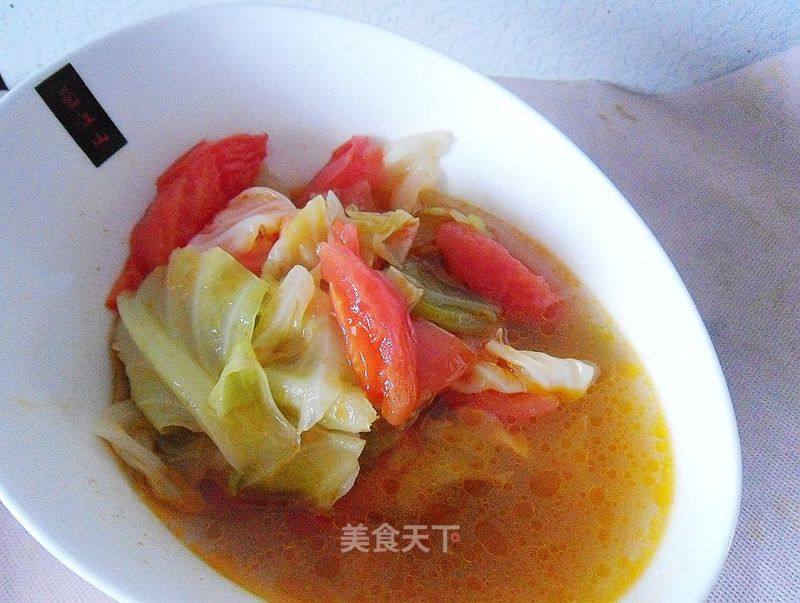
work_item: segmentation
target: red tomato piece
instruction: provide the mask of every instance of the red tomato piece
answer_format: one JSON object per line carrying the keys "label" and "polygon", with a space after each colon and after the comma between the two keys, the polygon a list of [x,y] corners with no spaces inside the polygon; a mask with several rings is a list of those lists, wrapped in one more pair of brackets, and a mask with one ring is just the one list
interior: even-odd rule
{"label": "red tomato piece", "polygon": [[380,204],[372,187],[368,181],[364,180],[352,186],[345,188],[341,188],[336,191],[337,197],[342,201],[345,206],[351,205],[355,205],[363,211],[380,211]]}
{"label": "red tomato piece", "polygon": [[156,180],[156,188],[159,190],[165,187],[178,177],[186,172],[188,168],[196,159],[200,155],[207,153],[211,143],[205,140],[202,140],[183,154],[170,165]]}
{"label": "red tomato piece", "polygon": [[415,317],[412,319],[417,345],[417,360],[420,398],[424,402],[429,400],[452,384],[462,375],[476,359],[476,355],[466,344],[453,334],[422,318]]}
{"label": "red tomato piece", "polygon": [[264,133],[258,135],[240,134],[231,136],[220,140],[211,144],[211,151],[220,174],[220,185],[226,201],[231,199],[253,184],[259,168],[267,154],[268,135]]}
{"label": "red tomato piece", "polygon": [[116,311],[116,300],[119,294],[127,290],[136,291],[144,278],[136,263],[132,257],[128,257],[122,271],[113,285],[106,300],[106,306],[110,309]]}
{"label": "red tomato piece", "polygon": [[124,290],[135,290],[143,279],[156,267],[167,263],[172,250],[187,244],[193,235],[200,231],[216,212],[225,207],[225,200],[220,191],[219,176],[208,146],[201,144],[178,160],[182,170],[179,174],[172,167],[168,170],[173,172],[158,188],[156,196],[132,231],[130,237],[130,254],[123,270],[112,288],[106,303],[111,310],[116,309],[116,296]]}
{"label": "red tomato piece", "polygon": [[355,225],[351,222],[338,219],[333,220],[332,229],[334,239],[355,253],[359,255],[359,244],[358,233]]}
{"label": "red tomato piece", "polygon": [[256,172],[266,153],[266,134],[254,135],[237,135],[211,143],[203,141],[176,160],[157,180],[155,197],[131,232],[130,241],[130,253],[122,272],[110,292],[105,304],[112,310],[116,310],[116,298],[123,290],[136,290],[143,279],[156,267],[167,263],[173,250],[186,245],[194,235],[201,231],[217,212],[225,208],[228,200],[252,184]]}
{"label": "red tomato piece", "polygon": [[174,179],[187,171],[188,167],[199,156],[210,152],[220,176],[220,187],[226,200],[230,200],[252,184],[259,168],[267,153],[268,134],[263,133],[258,135],[240,134],[227,137],[214,142],[202,141],[178,158],[156,181],[157,189],[165,187]]}
{"label": "red tomato piece", "polygon": [[532,393],[504,393],[490,390],[476,393],[461,393],[450,390],[444,393],[441,399],[450,406],[467,406],[489,412],[501,420],[511,422],[539,417],[550,413],[557,409],[560,403],[558,398],[551,395]]}
{"label": "red tomato piece", "polygon": [[271,248],[277,240],[278,235],[272,236],[267,236],[260,234],[256,239],[252,247],[246,252],[235,255],[236,259],[249,270],[258,276],[261,276],[261,271],[264,263]]}
{"label": "red tomato piece", "polygon": [[314,177],[305,188],[295,198],[299,205],[303,205],[316,194],[326,194],[330,189],[337,195],[344,205],[354,204],[363,210],[375,209],[375,194],[383,185],[386,179],[382,148],[372,142],[367,136],[355,136],[334,151],[329,162]]}
{"label": "red tomato piece", "polygon": [[500,244],[488,236],[466,225],[454,222],[445,222],[437,229],[436,246],[449,273],[478,295],[499,305],[505,314],[513,320],[541,321],[547,309],[561,300],[544,278],[535,274],[513,256]]}
{"label": "red tomato piece", "polygon": [[156,266],[166,262],[172,250],[177,247],[185,246],[197,232],[201,231],[215,214],[226,207],[227,200],[221,190],[220,176],[210,147],[204,147],[192,162],[187,164],[184,172],[160,189],[156,198],[161,214],[168,213],[168,228],[151,222],[146,229],[141,229],[142,221],[136,226],[142,233],[144,239],[150,238],[146,245],[156,244],[151,235],[158,229],[162,230],[162,238],[167,240],[161,245],[170,246],[162,260],[147,269],[147,273]]}
{"label": "red tomato piece", "polygon": [[321,261],[322,277],[328,284],[336,318],[343,332],[349,360],[364,390],[386,420],[393,425],[400,425],[410,419],[419,406],[416,348],[411,321],[405,300],[388,280],[382,274],[366,265],[357,253],[338,242],[332,240],[319,246],[318,253]]}

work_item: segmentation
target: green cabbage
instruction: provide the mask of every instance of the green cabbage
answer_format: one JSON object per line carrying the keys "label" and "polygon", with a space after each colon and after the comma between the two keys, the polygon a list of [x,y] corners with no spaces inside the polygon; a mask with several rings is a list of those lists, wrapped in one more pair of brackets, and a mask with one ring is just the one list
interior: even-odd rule
{"label": "green cabbage", "polygon": [[184,343],[200,363],[216,380],[233,348],[239,341],[251,339],[256,315],[267,287],[264,282],[256,277],[227,253],[218,248],[200,253],[190,248],[173,251],[166,273],[164,323],[171,337]]}
{"label": "green cabbage", "polygon": [[523,384],[527,391],[544,391],[558,393],[575,398],[583,396],[595,379],[597,370],[593,365],[576,359],[555,357],[539,351],[518,350],[500,341],[493,340],[486,343],[485,349],[491,356],[504,363]]}
{"label": "green cabbage", "polygon": [[423,289],[422,295],[413,307],[413,313],[424,318],[453,333],[470,334],[484,333],[498,322],[498,312],[496,308],[476,298],[462,289],[436,276],[421,263],[410,261],[402,265],[401,273],[415,286]]}
{"label": "green cabbage", "polygon": [[248,341],[242,341],[235,348],[218,382],[210,394],[208,404],[203,407],[203,418],[206,431],[231,465],[242,476],[244,484],[257,483],[273,474],[279,466],[290,459],[297,452],[298,440],[296,431],[279,410],[272,397],[268,380]]}
{"label": "green cabbage", "polygon": [[502,336],[485,344],[485,351],[492,358],[474,363],[466,373],[451,385],[451,389],[464,393],[475,393],[488,390],[510,393],[528,392],[533,393],[548,392],[571,398],[577,398],[584,395],[596,377],[597,369],[592,365],[575,359],[555,357],[542,352],[516,349],[502,342]]}
{"label": "green cabbage", "polygon": [[254,347],[267,375],[277,404],[295,426],[299,434],[318,424],[331,429],[351,432],[368,431],[377,414],[357,382],[346,356],[339,326],[335,320],[329,296],[317,287],[311,274],[305,267],[299,265],[292,268],[280,283],[271,287],[264,299],[253,337]]}
{"label": "green cabbage", "polygon": [[318,264],[317,245],[326,240],[333,220],[344,217],[344,211],[337,197],[331,193],[325,198],[320,195],[310,200],[282,229],[279,239],[271,249],[262,268],[262,273],[281,279],[287,274],[292,267],[299,264],[311,270]]}
{"label": "green cabbage", "polygon": [[268,360],[264,365],[277,404],[296,426],[298,432],[306,431],[318,423],[332,429],[351,432],[367,432],[378,415],[358,384],[345,354],[341,333],[333,315],[329,296],[318,289],[303,326],[303,338],[296,355]]}
{"label": "green cabbage", "polygon": [[249,481],[270,475],[278,465],[292,456],[297,449],[297,433],[274,405],[267,380],[252,349],[251,339],[255,317],[267,286],[228,254],[217,248],[201,253],[189,248],[174,251],[164,274],[158,270],[148,277],[135,295],[124,294],[117,300],[121,320],[136,347],[152,369],[214,442],[230,465]]}
{"label": "green cabbage", "polygon": [[[260,280],[219,247],[203,252],[188,248],[173,252],[169,264],[150,274],[135,294],[125,293],[118,298],[120,320],[114,344],[129,376],[132,396],[142,412],[129,403],[133,413],[160,429],[176,425],[205,433],[231,468],[236,487],[281,491],[300,495],[321,506],[329,506],[350,488],[359,470],[358,457],[365,443],[355,434],[368,430],[378,415],[359,386],[345,353],[344,345],[328,294],[322,291],[307,268],[295,265],[280,282],[270,275]],[[167,468],[150,446],[127,437],[124,429],[106,420],[97,431],[119,449],[124,460],[152,481],[154,492],[168,500],[178,500],[177,471]]]}
{"label": "green cabbage", "polygon": [[358,232],[361,255],[370,266],[376,257],[380,257],[393,266],[399,266],[404,262],[414,240],[419,224],[419,220],[404,210],[397,210],[381,213],[360,211],[355,206],[347,207],[346,213],[356,226]]}
{"label": "green cabbage", "polygon": [[508,368],[499,366],[495,361],[481,360],[472,364],[466,372],[450,388],[463,393],[476,393],[488,390],[511,394],[525,392],[525,387],[522,381]]}
{"label": "green cabbage", "polygon": [[287,340],[297,341],[302,335],[303,319],[316,288],[312,275],[305,267],[298,265],[293,267],[279,284],[271,286],[264,298],[254,331],[253,346],[262,361],[266,361],[275,354],[278,347]]}
{"label": "green cabbage", "polygon": [[322,508],[329,508],[333,503],[350,490],[359,472],[358,458],[364,447],[364,441],[357,436],[315,428],[303,434],[299,452],[270,478],[262,481],[258,486],[265,489],[299,495]]}
{"label": "green cabbage", "polygon": [[393,142],[386,146],[384,153],[384,162],[388,176],[394,187],[389,206],[394,209],[404,209],[414,214],[419,208],[418,198],[420,191],[434,187],[440,175],[439,159],[449,148],[454,137],[448,132],[428,132],[407,137]]}
{"label": "green cabbage", "polygon": [[94,429],[95,434],[106,441],[126,464],[143,475],[151,488],[156,495],[184,512],[196,512],[203,506],[203,501],[178,472],[167,466],[159,457],[153,449],[153,442],[147,439],[143,426],[144,418],[129,399],[110,405],[103,409]]}
{"label": "green cabbage", "polygon": [[350,385],[343,385],[333,405],[328,408],[320,421],[319,425],[331,430],[356,433],[369,432],[372,424],[377,418],[377,412],[358,386]]}
{"label": "green cabbage", "polygon": [[406,276],[399,270],[393,266],[390,266],[381,271],[395,286],[406,301],[409,308],[413,309],[423,295],[424,289],[416,285]]}
{"label": "green cabbage", "polygon": [[201,250],[219,247],[234,255],[244,254],[252,248],[260,236],[273,237],[277,235],[284,219],[294,214],[297,210],[288,198],[274,190],[264,187],[250,187],[231,200],[227,207],[216,214],[211,222],[199,233],[192,238],[188,246]]}
{"label": "green cabbage", "polygon": [[136,406],[156,429],[162,432],[167,428],[177,426],[197,432],[202,430],[190,411],[183,406],[172,391],[153,369],[140,353],[123,324],[118,322],[115,331],[113,346],[124,366],[130,388],[130,395]]}
{"label": "green cabbage", "polygon": [[172,337],[166,325],[136,297],[129,294],[124,294],[119,297],[118,306],[120,317],[126,329],[140,352],[152,367],[154,371],[170,388],[182,404],[197,418],[199,407],[206,403],[217,378],[207,372],[183,342]]}

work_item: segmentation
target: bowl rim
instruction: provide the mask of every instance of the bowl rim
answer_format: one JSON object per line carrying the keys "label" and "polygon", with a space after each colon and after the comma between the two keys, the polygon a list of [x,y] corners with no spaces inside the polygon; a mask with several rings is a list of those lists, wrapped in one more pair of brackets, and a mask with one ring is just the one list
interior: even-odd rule
{"label": "bowl rim", "polygon": [[[585,163],[608,186],[608,192],[617,197],[620,209],[633,218],[672,275],[675,284],[691,309],[691,319],[699,323],[706,350],[715,368],[715,374],[711,376],[721,387],[723,407],[726,412],[720,418],[726,421],[734,455],[731,476],[735,490],[735,500],[731,500],[733,512],[726,528],[728,536],[725,545],[718,550],[714,573],[709,573],[705,589],[707,597],[720,576],[733,541],[741,512],[743,480],[741,445],[735,413],[728,386],[714,346],[704,322],[681,276],[655,236],[636,210],[614,184],[586,153],[538,111],[490,77],[472,69],[462,62],[405,35],[385,29],[361,20],[314,8],[260,3],[254,0],[217,4],[183,7],[134,21],[95,37],[25,77],[0,96],[0,120],[19,95],[31,89],[42,80],[73,59],[119,37],[201,13],[225,12],[245,8],[305,16],[314,19],[325,19],[366,29],[387,39],[409,44],[427,53],[450,68],[481,81],[482,85],[491,88],[522,111],[526,118],[537,120],[537,126],[547,128],[570,150],[574,157]],[[102,592],[117,600],[131,600],[131,593],[100,576],[78,556],[58,544],[32,520],[0,481],[0,501],[31,536],[64,566]],[[644,574],[641,574],[622,596],[623,600]],[[663,536],[656,550],[663,545]],[[651,558],[644,570],[653,562]],[[209,571],[216,572],[209,565]]]}

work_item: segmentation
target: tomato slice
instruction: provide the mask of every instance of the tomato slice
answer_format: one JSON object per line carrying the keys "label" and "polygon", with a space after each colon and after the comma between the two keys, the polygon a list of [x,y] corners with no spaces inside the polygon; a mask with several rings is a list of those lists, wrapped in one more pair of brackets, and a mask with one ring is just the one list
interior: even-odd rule
{"label": "tomato slice", "polygon": [[300,207],[316,194],[326,194],[330,189],[337,195],[344,205],[354,204],[364,210],[376,209],[375,194],[383,185],[386,179],[386,175],[383,159],[383,149],[365,136],[354,136],[335,150],[329,161],[314,177],[309,183],[294,199]]}
{"label": "tomato slice", "polygon": [[156,196],[132,231],[130,237],[130,253],[122,272],[113,286],[105,304],[112,310],[116,310],[116,298],[123,290],[136,290],[143,279],[156,267],[167,263],[173,250],[187,244],[193,235],[200,231],[213,214],[224,207],[225,201],[220,190],[218,173],[207,145],[199,145],[177,161],[181,164],[182,173],[175,173],[158,188]]}
{"label": "tomato slice", "polygon": [[426,402],[445,389],[463,375],[476,358],[476,354],[459,338],[429,321],[415,316],[412,320],[417,346],[416,350],[417,354],[419,389],[421,401]]}
{"label": "tomato slice", "polygon": [[259,168],[267,153],[268,134],[263,133],[258,135],[238,134],[222,139],[211,144],[211,151],[214,156],[215,163],[220,173],[220,185],[226,201],[231,199],[253,184]]}
{"label": "tomato slice", "polygon": [[488,236],[466,225],[454,222],[445,222],[437,229],[436,246],[449,273],[477,294],[498,304],[506,315],[514,320],[540,321],[560,299],[543,277],[535,274],[513,256],[500,244]]}
{"label": "tomato slice", "polygon": [[332,230],[334,238],[340,243],[355,253],[360,254],[358,234],[356,227],[352,222],[340,220],[337,217],[332,224]]}
{"label": "tomato slice", "polygon": [[233,135],[214,142],[202,141],[178,158],[156,181],[157,189],[165,187],[176,178],[185,173],[198,156],[210,153],[214,163],[220,174],[220,187],[225,200],[230,200],[253,183],[259,167],[266,156],[268,136],[264,133],[256,135],[242,134]]}
{"label": "tomato slice", "polygon": [[392,425],[401,425],[411,417],[419,406],[416,347],[411,321],[405,300],[389,281],[382,274],[366,265],[357,253],[334,240],[319,245],[318,253],[321,261],[322,277],[328,284],[336,318],[343,332],[349,360],[365,392],[384,418]]}
{"label": "tomato slice", "polygon": [[558,398],[551,395],[532,393],[505,393],[489,390],[476,393],[462,393],[449,390],[440,397],[445,403],[453,407],[466,406],[483,410],[492,414],[501,420],[511,422],[541,417],[552,412],[557,409],[560,403]]}
{"label": "tomato slice", "polygon": [[251,248],[246,252],[235,255],[236,259],[249,270],[257,276],[261,276],[261,270],[270,250],[277,240],[278,235],[272,236],[259,234]]}
{"label": "tomato slice", "polygon": [[126,290],[135,291],[139,286],[144,278],[137,264],[132,257],[128,257],[123,267],[122,271],[113,285],[106,300],[106,306],[111,310],[116,311],[116,300],[119,295]]}
{"label": "tomato slice", "polygon": [[266,154],[267,134],[253,135],[241,134],[213,142],[202,141],[179,158],[157,179],[155,197],[131,232],[129,256],[122,271],[107,297],[106,304],[111,310],[116,310],[116,298],[123,290],[135,290],[146,276],[156,267],[167,263],[173,250],[186,245],[194,235],[201,231],[217,212],[223,209],[229,200],[251,185],[259,166]]}
{"label": "tomato slice", "polygon": [[168,185],[177,178],[186,173],[192,163],[200,156],[208,153],[210,145],[208,141],[202,140],[183,154],[170,165],[156,180],[156,189],[160,190]]}

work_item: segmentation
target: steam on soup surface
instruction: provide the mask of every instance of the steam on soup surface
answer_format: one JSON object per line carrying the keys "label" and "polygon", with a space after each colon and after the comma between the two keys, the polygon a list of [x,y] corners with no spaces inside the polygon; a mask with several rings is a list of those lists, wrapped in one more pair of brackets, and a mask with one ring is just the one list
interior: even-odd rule
{"label": "steam on soup surface", "polygon": [[196,146],[159,177],[156,196],[131,235],[131,254],[107,302],[120,315],[113,332],[112,355],[117,374],[113,404],[103,412],[96,432],[109,442],[143,499],[176,535],[216,570],[253,592],[273,600],[490,600],[604,600],[622,595],[648,563],[663,532],[672,496],[671,455],[667,430],[652,388],[637,358],[597,303],[549,252],[502,221],[432,189],[450,136],[436,132],[381,146],[357,136],[335,150],[330,162],[291,200],[273,188],[251,187],[266,153],[266,136],[240,135]]}

